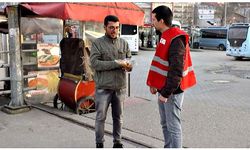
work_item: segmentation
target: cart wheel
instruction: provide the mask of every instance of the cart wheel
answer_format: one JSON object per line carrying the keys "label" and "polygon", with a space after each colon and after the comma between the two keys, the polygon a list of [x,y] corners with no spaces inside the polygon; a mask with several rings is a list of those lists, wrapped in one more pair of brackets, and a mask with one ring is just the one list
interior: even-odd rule
{"label": "cart wheel", "polygon": [[54,98],[53,103],[54,108],[61,109],[63,109],[64,105],[64,104],[59,98],[58,94],[57,93]]}
{"label": "cart wheel", "polygon": [[76,114],[84,114],[88,113],[96,111],[95,110],[95,106],[94,97],[88,96],[87,97],[81,98],[77,103]]}

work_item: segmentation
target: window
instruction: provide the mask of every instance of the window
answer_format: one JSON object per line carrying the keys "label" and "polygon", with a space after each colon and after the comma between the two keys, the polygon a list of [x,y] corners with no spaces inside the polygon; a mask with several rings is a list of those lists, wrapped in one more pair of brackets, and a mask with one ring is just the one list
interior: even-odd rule
{"label": "window", "polygon": [[231,39],[246,39],[248,31],[248,27],[232,27],[229,29],[229,33],[228,38]]}
{"label": "window", "polygon": [[226,39],[227,35],[227,30],[225,29],[202,29],[201,32],[202,38],[213,38],[222,39]]}
{"label": "window", "polygon": [[137,26],[133,25],[123,25],[121,30],[121,34],[124,35],[133,35],[137,34]]}

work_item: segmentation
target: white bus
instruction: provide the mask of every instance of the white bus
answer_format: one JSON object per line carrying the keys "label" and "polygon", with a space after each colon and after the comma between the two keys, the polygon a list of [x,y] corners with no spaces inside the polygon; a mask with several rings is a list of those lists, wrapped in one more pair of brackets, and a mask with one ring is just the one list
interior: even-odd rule
{"label": "white bus", "polygon": [[179,27],[181,29],[182,28],[181,25],[180,21],[174,20],[172,20],[172,27]]}
{"label": "white bus", "polygon": [[237,24],[233,24],[229,27],[227,40],[227,44],[226,55],[229,56],[235,57],[236,60],[239,60],[243,58],[250,58],[250,32],[249,27],[250,29],[250,24],[238,23]]}
{"label": "white bus", "polygon": [[120,37],[127,41],[132,54],[138,54],[139,48],[139,37],[138,26],[134,25],[130,25],[122,24],[121,27],[120,33]]}

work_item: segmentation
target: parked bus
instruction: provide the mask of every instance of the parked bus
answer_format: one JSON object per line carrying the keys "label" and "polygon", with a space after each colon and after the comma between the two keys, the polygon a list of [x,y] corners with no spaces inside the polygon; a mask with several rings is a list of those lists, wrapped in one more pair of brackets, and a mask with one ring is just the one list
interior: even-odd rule
{"label": "parked bus", "polygon": [[228,33],[227,44],[226,55],[229,56],[235,57],[236,60],[239,60],[243,58],[250,58],[250,32],[249,27],[250,29],[250,24],[241,24],[237,23],[239,24],[232,24],[229,28]]}
{"label": "parked bus", "polygon": [[127,41],[132,54],[137,54],[139,50],[139,37],[138,26],[134,25],[130,25],[122,24],[121,27],[120,33],[120,37]]}
{"label": "parked bus", "polygon": [[[130,49],[132,54],[137,54],[139,50],[139,37],[138,26],[134,25],[129,25],[121,24],[120,27],[120,34],[119,36],[128,42],[129,46]],[[86,27],[86,32],[85,30],[87,41],[89,42],[87,45],[91,46],[91,44],[95,39],[100,37],[103,36],[105,31],[103,29],[102,31],[103,25],[95,22],[96,23],[89,22],[87,26]],[[94,25],[95,29],[93,31],[93,27]]]}
{"label": "parked bus", "polygon": [[198,41],[198,44],[199,48],[218,48],[216,49],[223,51],[221,50],[226,50],[227,36],[227,28],[225,27],[207,27],[209,28],[204,28],[200,29],[200,35],[201,35]]}

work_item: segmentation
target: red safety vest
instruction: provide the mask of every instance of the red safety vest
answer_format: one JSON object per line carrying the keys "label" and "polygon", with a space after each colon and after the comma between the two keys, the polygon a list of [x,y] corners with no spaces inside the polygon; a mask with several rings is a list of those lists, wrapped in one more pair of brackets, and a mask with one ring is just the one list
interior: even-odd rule
{"label": "red safety vest", "polygon": [[186,50],[184,63],[184,68],[181,82],[180,87],[183,91],[188,88],[196,84],[196,79],[192,64],[192,62],[190,54],[190,49],[188,44],[189,36],[183,31],[178,28],[174,27],[169,29],[162,33],[162,36],[158,45],[157,46],[154,58],[153,58],[150,69],[148,74],[147,83],[148,86],[156,88],[160,90],[164,87],[166,82],[167,82],[167,76],[169,69],[169,61],[168,63],[169,56],[168,58],[170,43],[171,45],[172,40],[179,36],[184,35],[186,38]]}

